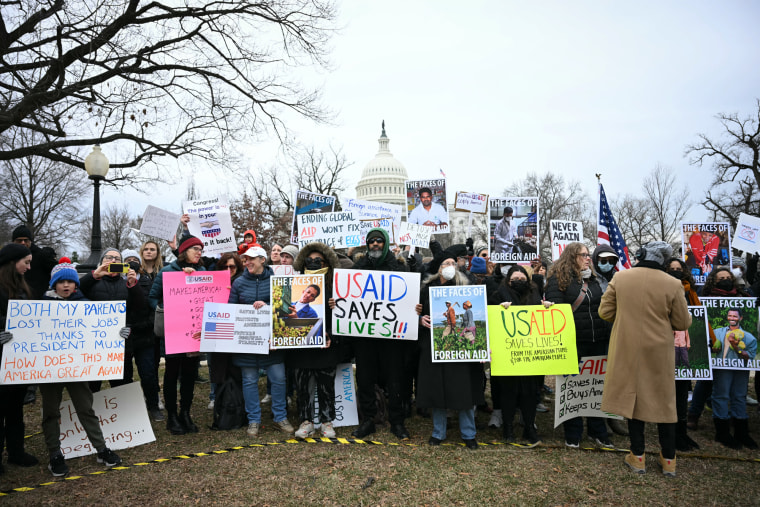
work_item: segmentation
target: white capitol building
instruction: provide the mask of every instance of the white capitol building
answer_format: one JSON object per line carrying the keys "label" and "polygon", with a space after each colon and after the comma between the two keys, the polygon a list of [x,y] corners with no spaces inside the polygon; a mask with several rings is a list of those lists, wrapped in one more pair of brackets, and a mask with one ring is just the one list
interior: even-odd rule
{"label": "white capitol building", "polygon": [[385,132],[385,124],[383,120],[381,136],[378,140],[379,148],[375,157],[366,164],[356,188],[356,195],[357,199],[400,205],[405,205],[405,181],[409,179],[406,169],[403,164],[394,158],[388,147],[390,141]]}

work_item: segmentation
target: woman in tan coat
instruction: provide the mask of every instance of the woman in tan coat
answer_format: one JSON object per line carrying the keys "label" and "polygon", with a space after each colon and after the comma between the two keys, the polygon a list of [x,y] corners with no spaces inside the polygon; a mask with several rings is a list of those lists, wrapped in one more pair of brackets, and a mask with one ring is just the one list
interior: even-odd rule
{"label": "woman in tan coat", "polygon": [[635,255],[638,261],[634,269],[618,272],[611,281],[599,307],[599,316],[613,323],[601,410],[628,418],[632,452],[624,460],[636,473],[644,473],[644,422],[657,423],[661,448],[660,461],[664,475],[675,476],[675,424],[677,420],[675,397],[675,355],[673,331],[689,329],[691,319],[680,282],[664,272],[663,265],[672,254],[672,248],[665,242],[650,242]]}

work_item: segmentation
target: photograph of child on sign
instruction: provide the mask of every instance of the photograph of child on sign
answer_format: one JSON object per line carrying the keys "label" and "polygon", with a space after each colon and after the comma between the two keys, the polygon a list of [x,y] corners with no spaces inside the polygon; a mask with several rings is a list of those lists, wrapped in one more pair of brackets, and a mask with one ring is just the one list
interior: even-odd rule
{"label": "photograph of child on sign", "polygon": [[537,256],[538,222],[538,199],[534,197],[516,197],[514,198],[499,198],[491,199],[489,205],[490,227],[490,254],[492,262],[501,263],[528,262]]}
{"label": "photograph of child on sign", "polygon": [[272,276],[271,286],[272,316],[272,348],[298,348],[321,347],[325,346],[324,327],[325,303],[323,275]]}
{"label": "photograph of child on sign", "polygon": [[432,362],[469,362],[489,360],[489,349],[485,290],[483,286],[460,286],[456,287],[430,287],[432,335]]}
{"label": "photograph of child on sign", "polygon": [[715,266],[730,266],[731,260],[730,254],[729,223],[700,223],[698,224],[682,224],[682,245],[685,263],[690,270],[697,285],[703,285],[707,277]]}
{"label": "photograph of child on sign", "polygon": [[692,317],[692,323],[689,329],[685,331],[674,331],[675,357],[676,380],[689,380],[693,379],[704,380],[712,380],[712,375],[710,365],[709,335],[707,323],[707,314],[704,306],[689,306],[689,312]]}

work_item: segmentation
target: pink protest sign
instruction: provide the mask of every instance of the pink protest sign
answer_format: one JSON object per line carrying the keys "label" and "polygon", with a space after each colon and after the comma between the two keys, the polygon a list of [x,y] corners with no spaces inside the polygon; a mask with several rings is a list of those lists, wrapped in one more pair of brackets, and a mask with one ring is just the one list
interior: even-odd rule
{"label": "pink protest sign", "polygon": [[171,354],[191,352],[198,352],[200,348],[200,340],[193,339],[193,334],[201,331],[203,316],[204,302],[227,303],[229,299],[230,287],[230,275],[228,270],[222,271],[197,271],[191,274],[187,274],[183,272],[163,272],[163,286],[166,353]]}

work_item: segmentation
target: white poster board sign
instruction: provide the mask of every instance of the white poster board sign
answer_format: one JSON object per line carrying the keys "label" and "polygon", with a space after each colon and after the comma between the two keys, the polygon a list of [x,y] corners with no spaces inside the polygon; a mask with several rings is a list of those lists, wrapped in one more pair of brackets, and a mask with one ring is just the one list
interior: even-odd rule
{"label": "white poster board sign", "polygon": [[297,274],[292,265],[270,265],[273,271],[275,276],[286,276],[290,275]]}
{"label": "white poster board sign", "polygon": [[181,216],[176,214],[148,204],[143,214],[139,233],[169,241],[173,239],[177,231]]}
{"label": "white poster board sign", "polygon": [[[101,429],[108,448],[117,450],[139,446],[156,440],[150,422],[139,382],[133,382],[118,387],[93,393],[93,409],[100,422]],[[89,440],[80,422],[71,400],[61,402],[60,409],[61,416],[60,427],[61,438],[60,445],[62,453],[68,459],[95,454],[97,451]]]}
{"label": "white poster board sign", "polygon": [[200,347],[200,352],[219,352],[269,354],[270,326],[270,319],[271,309],[268,304],[257,310],[251,305],[213,303],[205,302],[203,309],[203,320]]}
{"label": "white poster board sign", "polygon": [[190,216],[190,221],[187,225],[190,233],[204,242],[204,255],[217,254],[236,251],[237,247],[229,207],[226,199],[218,197],[212,199],[189,201],[183,201],[183,211]]}
{"label": "white poster board sign", "polygon": [[567,420],[577,417],[596,417],[623,420],[622,417],[601,411],[601,408],[607,361],[607,355],[603,356],[592,356],[581,358],[578,375],[556,375],[556,379],[555,428]]}
{"label": "white poster board sign", "polygon": [[455,211],[462,211],[480,214],[484,214],[487,212],[488,202],[488,194],[484,194],[463,192],[456,192]]}
{"label": "white poster board sign", "polygon": [[332,332],[336,335],[403,340],[417,340],[419,317],[416,312],[416,306],[419,302],[420,288],[420,273],[415,273],[336,269],[334,273],[333,294],[336,304],[332,314]]}
{"label": "white poster board sign", "polygon": [[429,247],[430,238],[434,228],[427,226],[415,224],[411,224],[403,221],[399,232],[398,245],[410,245],[416,247],[425,248]]}
{"label": "white poster board sign", "polygon": [[550,229],[552,252],[552,259],[556,262],[559,258],[562,252],[567,245],[574,242],[583,242],[583,226],[582,222],[572,221],[550,220]]}
{"label": "white poster board sign", "polygon": [[362,200],[358,199],[344,198],[341,202],[344,211],[352,211],[359,220],[387,218],[390,218],[396,228],[400,227],[402,216],[402,206],[392,204]]}
{"label": "white poster board sign", "polygon": [[[359,424],[358,413],[358,408],[353,371],[353,366],[351,363],[337,364],[334,386],[335,392],[335,412],[336,416],[333,422],[334,427],[354,426]],[[315,391],[315,411],[313,420],[316,429],[321,426],[319,420],[319,407],[316,390]]]}
{"label": "white poster board sign", "polygon": [[360,246],[360,225],[352,212],[329,212],[325,213],[313,213],[301,214],[297,216],[298,236],[298,244],[301,249],[311,242],[321,242],[333,248],[347,248]]}
{"label": "white poster board sign", "polygon": [[126,301],[108,301],[96,302],[52,300],[9,300],[5,329],[13,334],[13,339],[4,345],[0,370],[0,384],[33,384],[115,379],[123,378],[124,352],[124,340],[117,334],[125,324]]}
{"label": "white poster board sign", "polygon": [[760,253],[760,218],[742,213],[741,212],[738,219],[732,246],[737,249],[749,253]]}
{"label": "white poster board sign", "polygon": [[394,244],[396,243],[394,231],[395,227],[393,221],[389,218],[383,218],[379,219],[362,219],[360,222],[360,245],[366,245],[366,236],[371,230],[376,228],[383,229],[388,235],[389,244]]}

